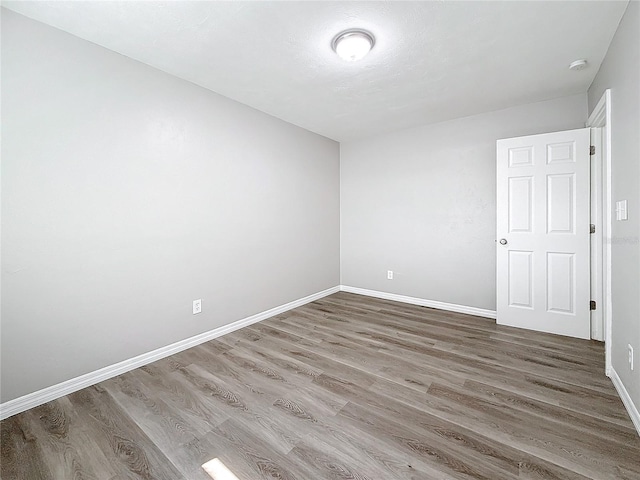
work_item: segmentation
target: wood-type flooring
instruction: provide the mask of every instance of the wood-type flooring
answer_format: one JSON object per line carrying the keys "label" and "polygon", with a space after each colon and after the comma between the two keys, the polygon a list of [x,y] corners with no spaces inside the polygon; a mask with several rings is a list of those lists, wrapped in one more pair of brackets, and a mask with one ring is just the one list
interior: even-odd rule
{"label": "wood-type flooring", "polygon": [[207,474],[201,465],[213,460],[241,480],[266,479],[320,480],[325,479],[387,480],[406,479],[640,479],[640,439],[604,370],[603,344],[500,326],[491,320],[350,294],[340,292],[1,421],[1,479],[97,479],[228,480],[218,473]]}

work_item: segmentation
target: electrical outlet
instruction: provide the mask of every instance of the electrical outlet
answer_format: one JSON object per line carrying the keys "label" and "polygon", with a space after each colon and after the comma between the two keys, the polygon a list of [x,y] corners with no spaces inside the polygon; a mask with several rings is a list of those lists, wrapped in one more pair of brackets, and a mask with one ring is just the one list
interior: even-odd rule
{"label": "electrical outlet", "polygon": [[634,353],[633,348],[629,343],[628,345],[628,358],[630,370],[633,371],[634,369]]}
{"label": "electrical outlet", "polygon": [[393,278],[393,271],[389,270],[387,272],[387,278],[388,280],[392,280]]}
{"label": "electrical outlet", "polygon": [[193,315],[201,313],[202,309],[202,300],[200,299],[198,299],[193,301]]}

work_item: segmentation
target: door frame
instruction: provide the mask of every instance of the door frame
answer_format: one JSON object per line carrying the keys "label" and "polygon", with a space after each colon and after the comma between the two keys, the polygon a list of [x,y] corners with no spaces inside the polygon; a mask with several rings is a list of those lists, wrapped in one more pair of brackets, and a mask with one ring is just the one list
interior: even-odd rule
{"label": "door frame", "polygon": [[603,312],[604,308],[602,279],[603,275],[603,238],[604,224],[603,217],[602,160],[603,138],[604,132],[602,127],[590,127],[590,144],[593,151],[589,156],[590,164],[590,223],[597,228],[595,233],[590,235],[590,299],[600,307],[590,311],[591,333],[591,339],[604,342],[605,338],[604,331],[604,320]]}
{"label": "door frame", "polygon": [[[612,228],[611,163],[611,90],[607,88],[586,122],[587,127],[601,129],[601,141],[595,143],[596,153],[593,157],[594,164],[591,171],[597,176],[592,181],[592,186],[595,182],[596,191],[592,190],[591,195],[598,195],[592,202],[597,211],[592,213],[591,218],[602,218],[602,225],[596,225],[595,241],[591,241],[592,256],[601,260],[602,270],[592,267],[591,276],[591,281],[602,300],[601,314],[596,318],[600,325],[592,325],[592,338],[595,331],[604,333],[605,351],[605,372],[607,376],[611,376],[611,340],[612,318],[611,283],[611,250]],[[597,194],[602,191],[602,195]]]}

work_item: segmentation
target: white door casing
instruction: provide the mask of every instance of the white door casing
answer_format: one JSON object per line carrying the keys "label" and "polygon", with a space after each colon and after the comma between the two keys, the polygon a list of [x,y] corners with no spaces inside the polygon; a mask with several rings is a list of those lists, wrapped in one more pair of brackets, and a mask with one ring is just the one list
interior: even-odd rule
{"label": "white door casing", "polygon": [[517,327],[581,338],[590,338],[590,243],[589,234],[590,212],[590,163],[589,159],[590,133],[588,128],[575,130],[497,140],[497,323]]}
{"label": "white door casing", "polygon": [[[597,206],[600,214],[595,216],[601,219],[602,225],[596,224],[596,234],[590,237],[597,237],[597,253],[602,256],[601,261],[602,271],[596,270],[597,275],[601,273],[601,277],[597,278],[595,284],[602,302],[597,306],[600,313],[601,327],[605,343],[605,372],[608,377],[612,375],[611,345],[612,325],[611,277],[612,273],[611,254],[612,222],[612,180],[611,165],[612,161],[611,140],[612,131],[611,118],[611,110],[612,106],[610,89],[606,89],[588,119],[586,126],[600,129],[600,149],[596,144],[596,152],[600,154],[595,158],[599,163],[597,171],[601,177],[597,179],[600,195],[598,199],[602,203]],[[594,270],[592,268],[592,279]]]}
{"label": "white door casing", "polygon": [[590,128],[590,144],[594,147],[594,151],[590,158],[590,223],[594,225],[596,231],[590,237],[590,298],[595,301],[598,307],[590,312],[591,318],[591,338],[600,341],[604,341],[604,317],[603,274],[603,262],[604,258],[603,249],[604,216],[603,211],[603,174],[602,170],[603,164],[602,160],[603,146],[603,131],[602,127]]}

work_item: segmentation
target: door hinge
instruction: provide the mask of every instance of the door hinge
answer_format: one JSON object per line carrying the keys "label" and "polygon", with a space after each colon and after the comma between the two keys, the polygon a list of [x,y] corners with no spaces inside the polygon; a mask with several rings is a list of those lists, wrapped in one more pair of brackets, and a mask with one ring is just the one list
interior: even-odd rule
{"label": "door hinge", "polygon": [[592,146],[591,144],[589,154],[591,155],[595,155],[596,153],[596,148],[593,144]]}
{"label": "door hinge", "polygon": [[592,234],[596,233],[596,226],[594,224],[590,224],[590,233]]}
{"label": "door hinge", "polygon": [[590,310],[596,310],[596,301],[592,300],[590,302]]}

